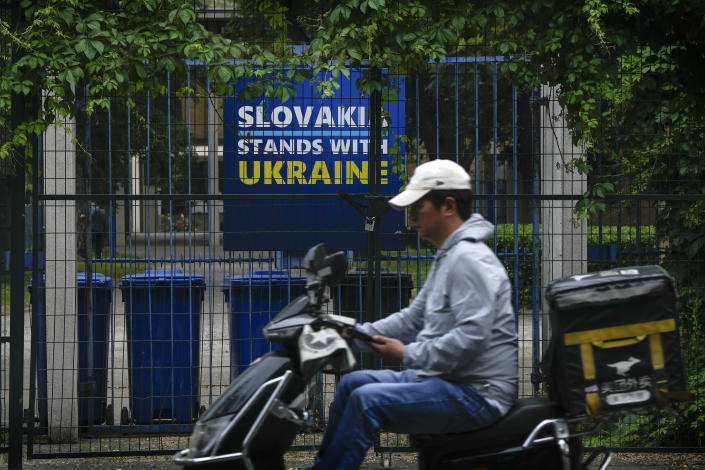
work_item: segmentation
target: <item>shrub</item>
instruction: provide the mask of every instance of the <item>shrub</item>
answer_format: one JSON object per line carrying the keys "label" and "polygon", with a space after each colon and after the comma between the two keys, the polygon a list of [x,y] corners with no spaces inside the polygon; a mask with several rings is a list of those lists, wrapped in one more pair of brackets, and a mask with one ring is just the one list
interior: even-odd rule
{"label": "shrub", "polygon": [[188,217],[181,213],[172,218],[170,214],[161,214],[160,219],[160,232],[187,232],[190,226]]}

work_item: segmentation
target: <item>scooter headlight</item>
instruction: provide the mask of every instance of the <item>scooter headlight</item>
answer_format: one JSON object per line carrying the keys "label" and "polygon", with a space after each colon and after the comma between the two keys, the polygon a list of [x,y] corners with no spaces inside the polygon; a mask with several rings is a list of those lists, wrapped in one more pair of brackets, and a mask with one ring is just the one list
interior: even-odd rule
{"label": "scooter headlight", "polygon": [[215,439],[225,428],[231,421],[233,417],[230,415],[226,415],[206,421],[198,421],[195,426],[189,442],[189,457],[192,458],[202,457],[208,454],[215,443]]}

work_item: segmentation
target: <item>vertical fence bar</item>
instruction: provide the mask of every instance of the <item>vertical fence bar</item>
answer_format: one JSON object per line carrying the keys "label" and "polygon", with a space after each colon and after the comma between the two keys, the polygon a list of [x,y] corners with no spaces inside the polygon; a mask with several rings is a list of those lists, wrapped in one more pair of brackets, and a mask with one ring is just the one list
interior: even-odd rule
{"label": "vertical fence bar", "polygon": [[[24,161],[24,146],[14,148],[14,154],[19,157],[13,160],[12,166],[10,218],[11,222],[11,243],[10,268],[11,274],[10,287],[10,385],[8,405],[9,441],[8,466],[9,470],[20,470],[22,466],[22,436],[24,345],[24,255],[24,166],[20,162]],[[25,102],[24,95],[12,91],[11,98],[11,127],[14,131],[25,119]],[[20,22],[19,2],[13,2],[11,23],[15,28]],[[14,48],[11,61],[16,62],[24,55],[21,48]]]}
{"label": "vertical fence bar", "polygon": [[517,326],[518,328],[519,310],[519,247],[518,243],[519,239],[518,226],[518,201],[516,197],[518,193],[518,183],[517,126],[517,97],[516,88],[512,86],[512,146],[513,188],[512,188],[515,198],[513,202],[513,227],[514,241],[513,245],[514,255],[514,294],[515,314],[517,317]]}
{"label": "vertical fence bar", "polygon": [[[108,225],[109,253],[110,261],[109,268],[110,278],[114,280],[114,260],[116,256],[115,249],[115,238],[116,234],[113,207],[113,200],[108,200],[108,206],[107,210],[108,216]],[[108,130],[108,194],[113,196],[112,174],[112,99],[108,98],[107,122]],[[115,302],[110,301],[107,311],[102,314],[108,314],[111,321],[107,322],[106,328],[111,329],[111,325],[115,312]],[[112,424],[114,416],[108,414],[113,412],[113,407],[108,407],[107,402],[104,406],[105,414],[106,424]],[[115,342],[110,340],[109,330],[106,341]],[[91,288],[93,283],[92,279],[89,279]],[[105,389],[106,397],[107,401],[107,389]],[[107,375],[105,378],[100,380],[107,380]],[[112,299],[112,292],[109,294]],[[92,425],[94,421],[89,421]]]}
{"label": "vertical fence bar", "polygon": [[[211,122],[212,116],[211,107],[215,106],[214,99],[211,95],[211,85],[210,78],[206,76],[206,128],[207,150],[207,162],[208,194],[212,196],[212,191],[213,185],[210,181],[212,173],[211,165],[215,159],[213,157],[216,153],[212,146],[217,146],[217,142],[213,142],[213,138],[211,128],[215,123]],[[211,293],[208,297],[209,305],[209,334],[210,338],[209,357],[209,383],[213,385],[213,365],[214,357],[213,348],[214,322],[213,293],[214,289],[211,289]],[[212,243],[214,219],[212,199],[207,200],[208,259],[212,259],[212,252],[213,248]],[[209,282],[213,283],[213,268],[212,262],[208,264]],[[209,390],[209,398],[211,404],[213,400],[213,387],[211,386]],[[230,367],[239,367],[239,359],[237,364],[230,364]],[[230,292],[230,301],[232,306],[232,292]],[[252,298],[251,285],[250,287],[250,302]],[[234,377],[231,369],[230,377]],[[250,304],[250,313],[252,310],[252,305]],[[235,334],[232,330],[230,334]]]}
{"label": "vertical fence bar", "polygon": [[[15,148],[15,160],[12,165],[13,175],[11,182],[11,229],[10,283],[10,388],[8,408],[9,420],[9,454],[8,467],[13,470],[22,468],[22,432],[24,349],[24,235],[25,230],[24,193],[24,170],[25,146]],[[13,93],[12,98],[12,112],[13,128],[17,127],[24,119],[24,111],[25,101],[23,96]]]}
{"label": "vertical fence bar", "polygon": [[[192,195],[192,179],[191,170],[192,156],[191,133],[191,66],[187,63],[186,72],[186,117],[187,159],[187,193]],[[193,239],[192,235],[194,227],[193,220],[192,205],[191,201],[187,201],[187,214],[188,226],[187,251],[189,261],[193,258],[192,250],[193,246]],[[201,369],[201,365],[199,360],[203,355],[203,349],[204,341],[200,340],[203,336],[199,334],[199,345],[198,358],[190,358],[192,361],[196,359],[198,379],[197,381],[198,385],[197,392],[199,398],[198,402],[200,406],[201,383],[200,379]],[[209,390],[211,394],[213,388],[212,373],[212,362],[209,371]],[[194,264],[189,262],[188,267],[189,280],[194,273]],[[213,339],[212,334],[209,337],[210,345],[209,350],[212,350]],[[213,309],[209,308],[209,317],[213,317]],[[189,344],[189,356],[192,350]],[[190,296],[193,289],[189,288]],[[189,325],[193,324],[189,318]],[[212,279],[208,280],[212,285]],[[209,299],[213,296],[209,295]],[[211,326],[213,321],[210,321]]]}
{"label": "vertical fence bar", "polygon": [[[598,181],[603,182],[603,169],[602,165],[603,161],[602,151],[602,135],[600,132],[600,136],[598,141],[597,164],[597,170]],[[598,244],[601,245],[603,244],[603,211],[598,211]],[[602,114],[602,105],[600,102],[597,109],[598,120],[601,120]]]}
{"label": "vertical fence bar", "polygon": [[[539,380],[538,373],[538,366],[540,359],[540,338],[539,334],[540,330],[539,313],[540,290],[541,280],[539,279],[540,271],[539,267],[540,259],[538,249],[541,243],[539,238],[540,236],[539,213],[540,203],[537,199],[534,204],[532,214],[532,345],[533,363],[532,382],[535,395],[538,391]],[[540,189],[540,176],[539,174],[540,162],[536,161],[540,158],[540,153],[536,151],[536,131],[535,124],[536,120],[535,111],[536,106],[539,102],[535,95],[533,89],[530,95],[530,150],[532,162],[532,170],[533,174],[532,183],[532,193],[538,196]]]}
{"label": "vertical fence bar", "polygon": [[[367,239],[368,245],[366,316],[365,320],[370,322],[377,319],[375,314],[381,298],[381,271],[380,249],[381,221],[378,220],[382,213],[381,208],[384,203],[379,200],[380,190],[379,178],[382,123],[381,108],[381,93],[378,89],[369,94],[370,120],[370,130],[368,192],[370,198],[370,214],[374,219],[373,229],[369,231]],[[370,71],[373,79],[379,81],[380,77],[380,70],[374,69]],[[370,362],[364,368],[368,368],[371,363],[369,358],[363,358],[363,363]]]}
{"label": "vertical fence bar", "polygon": [[[368,309],[366,321],[374,321],[380,318],[381,310],[381,281],[382,277],[381,266],[380,238],[381,234],[381,218],[384,202],[379,199],[381,190],[380,183],[382,120],[382,99],[380,90],[374,90],[370,96],[370,134],[369,159],[368,193],[372,197],[370,205],[374,219],[374,225],[369,237],[369,253],[374,257],[368,260],[368,281],[367,285]],[[381,77],[380,69],[372,69],[373,79],[379,81]],[[374,445],[375,452],[381,448],[380,434],[377,434]],[[379,359],[373,363],[379,368],[383,361]],[[369,276],[374,273],[374,280]]]}
{"label": "vertical fence bar", "polygon": [[[85,298],[86,314],[87,350],[88,357],[87,364],[88,370],[86,376],[87,383],[78,385],[85,387],[89,397],[95,392],[96,386],[94,374],[94,354],[93,315],[94,311],[92,289],[94,252],[99,253],[102,247],[93,245],[100,237],[94,235],[91,220],[93,213],[93,200],[88,203],[86,251],[85,264],[86,285],[83,294]],[[89,87],[87,84],[84,89],[84,106],[86,118],[86,133],[88,156],[87,160],[88,174],[88,194],[93,195],[93,169],[92,123],[92,119],[87,107],[90,99]],[[88,409],[88,423],[94,423],[93,409],[91,405]],[[96,211],[101,211],[96,201]],[[77,289],[77,295],[82,294]],[[97,213],[94,217],[100,217]]]}
{"label": "vertical fence bar", "polygon": [[[126,156],[128,164],[127,165],[127,190],[128,196],[133,196],[133,190],[132,158],[131,145],[131,135],[132,131],[131,126],[131,93],[128,89],[126,107],[127,135],[127,143]],[[128,260],[129,271],[132,272],[133,236],[135,227],[134,218],[135,209],[133,206],[133,201],[131,198],[126,201],[125,205],[127,214],[127,233],[129,234],[128,243]]]}
{"label": "vertical fence bar", "polygon": [[[169,337],[171,350],[171,357],[175,358],[175,349],[178,347],[175,334],[176,333],[175,322],[180,319],[174,318],[183,314],[175,312],[175,279],[173,274],[174,266],[174,223],[173,200],[170,196],[168,203],[169,213],[169,249],[170,267],[172,274],[170,277],[170,327],[171,329]],[[168,169],[167,182],[169,195],[173,194],[172,146],[171,125],[171,73],[166,71],[167,91],[167,161]],[[178,371],[177,372],[176,361],[172,359],[169,363],[170,365],[170,377],[172,385],[176,383]],[[170,400],[171,404],[172,416],[176,416],[176,388],[172,386]],[[183,309],[187,312],[191,311],[189,306],[193,305],[191,297],[191,289],[189,284],[188,302],[189,308]],[[156,215],[161,221],[161,210]],[[158,222],[156,230],[162,225]],[[192,323],[188,320],[189,330]],[[185,317],[191,313],[183,313]],[[189,355],[190,355],[190,347],[188,347]]]}
{"label": "vertical fence bar", "polygon": [[[254,308],[253,276],[254,272],[253,257],[251,251],[248,256],[249,260],[249,271],[250,275],[248,277],[248,317],[249,321],[248,328],[248,332],[252,332],[253,321],[252,316]],[[252,358],[253,350],[252,340],[247,342],[249,348],[248,357]],[[241,364],[242,358],[238,356],[237,364],[234,366],[238,368],[238,375],[239,373],[239,368]],[[236,332],[231,329],[231,333],[233,336]],[[243,338],[236,338],[236,342],[238,339],[242,340]]]}
{"label": "vertical fence bar", "polygon": [[[172,148],[171,119],[171,75],[168,71],[166,76],[167,84],[167,151],[168,173],[167,182],[168,180],[168,193],[173,195],[173,189]],[[169,251],[171,262],[171,267],[173,271],[174,251],[173,227],[174,227],[173,199],[170,197],[168,202],[170,226],[169,231]],[[173,306],[173,287],[172,289],[172,304]],[[161,217],[160,212],[156,217]]]}
{"label": "vertical fence bar", "polygon": [[[31,195],[32,213],[32,285],[36,286],[37,298],[41,280],[40,275],[38,256],[41,249],[40,244],[41,233],[40,228],[39,194],[40,190],[40,161],[42,136],[38,135],[32,153],[32,191]],[[25,424],[28,430],[27,443],[27,456],[33,455],[34,435],[34,413],[36,398],[37,373],[35,373],[37,366],[37,343],[39,335],[38,328],[38,302],[31,302],[31,312],[29,386],[29,408],[25,417],[27,421]],[[36,94],[33,98],[32,115],[35,119],[38,113],[41,97]]]}
{"label": "vertical fence bar", "polygon": [[[480,180],[479,161],[479,84],[478,67],[476,62],[474,65],[474,90],[475,118],[475,140],[474,144],[475,150],[474,154],[475,168],[475,189],[477,195],[480,191],[479,184]],[[480,212],[479,200],[476,197],[475,202],[475,212]]]}
{"label": "vertical fence bar", "polygon": [[[136,207],[133,207],[133,199],[129,198],[125,201],[125,207],[127,215],[127,232],[128,236],[127,243],[127,272],[133,274],[133,242],[135,230],[137,224],[135,219]],[[127,192],[128,196],[133,196],[133,176],[132,171],[133,165],[131,147],[131,135],[132,131],[131,124],[131,93],[128,88],[126,105],[127,141],[126,155],[127,161]],[[124,343],[123,350],[127,349],[127,354],[123,353],[123,359],[127,358],[127,367],[123,361],[123,369],[120,373],[122,379],[125,380],[125,374],[127,374],[127,381],[129,384],[129,365],[133,362],[131,356],[131,349]],[[126,344],[129,340],[129,324],[126,309],[123,310],[123,322],[125,334],[123,340]],[[111,344],[111,355],[113,362],[113,367],[111,371],[112,383],[115,384],[115,340]],[[112,324],[114,333],[116,330],[115,317],[113,315]],[[121,408],[120,413],[120,424],[123,424],[123,411]],[[115,404],[115,390],[113,386],[112,397]],[[128,390],[127,404],[130,405],[129,392]],[[131,295],[131,288],[127,295]]]}
{"label": "vertical fence bar", "polygon": [[[145,187],[149,193],[150,182],[151,146],[151,122],[150,118],[151,104],[151,95],[149,89],[146,93],[146,164]],[[146,250],[147,266],[150,270],[151,252],[151,237],[147,236],[151,233],[150,217],[151,213],[151,204],[152,198],[146,199],[145,222],[145,227],[143,231],[146,236]],[[151,295],[149,295],[149,307],[151,312]]]}
{"label": "vertical fence bar", "polygon": [[[109,226],[108,230],[110,239],[110,276],[115,286],[115,265],[114,261],[117,257],[116,248],[116,240],[117,234],[114,207],[116,205],[114,201],[109,201]],[[111,196],[114,191],[113,185],[112,168],[112,98],[109,98],[108,105],[108,175],[108,192]],[[110,342],[112,363],[109,367],[111,371],[111,376],[114,380],[114,369],[115,319],[115,301],[111,301],[109,306],[108,341],[113,338]],[[110,402],[113,406],[106,405],[106,424],[114,424],[114,395],[115,383],[113,379],[110,384],[113,384],[112,398]],[[106,400],[108,399],[106,389]],[[128,161],[128,171],[129,169],[129,159]]]}
{"label": "vertical fence bar", "polygon": [[436,150],[436,159],[440,158],[440,109],[439,86],[439,65],[437,62],[435,65],[435,102],[436,116],[435,114],[436,122],[436,140],[435,144]]}
{"label": "vertical fence bar", "polygon": [[454,65],[454,83],[455,101],[454,105],[455,117],[455,162],[459,164],[459,136],[460,132],[459,129],[460,125],[459,120],[459,94],[458,71],[458,65],[457,61]]}
{"label": "vertical fence bar", "polygon": [[[191,133],[191,68],[190,64],[187,64],[186,73],[186,110],[187,130],[186,134],[187,140],[187,190],[188,194],[192,194],[192,179],[191,170],[192,156]],[[189,259],[192,259],[192,249],[193,241],[192,237],[193,225],[192,202],[188,200],[187,213],[189,223],[188,227],[189,233],[187,250]],[[189,274],[192,274],[192,266],[190,263]]]}
{"label": "vertical fence bar", "polygon": [[[615,125],[615,131],[616,135],[615,140],[615,155],[617,159],[616,174],[615,176],[617,181],[615,191],[621,191],[621,177],[620,140],[620,125],[619,120],[616,120]],[[621,211],[622,207],[621,200],[618,199],[616,205],[617,211],[616,218],[617,222],[616,245],[618,256],[621,249],[622,215]]]}
{"label": "vertical fence bar", "polygon": [[637,265],[641,265],[641,238],[640,234],[641,220],[641,200],[637,200],[635,210],[635,242],[637,261]]}
{"label": "vertical fence bar", "polygon": [[[151,132],[151,95],[148,89],[146,96],[146,133],[146,172],[145,185],[148,195],[150,186],[151,140],[150,136]],[[146,316],[149,346],[150,350],[149,365],[151,374],[154,374],[154,359],[155,355],[154,346],[154,335],[152,329],[153,324],[150,311],[153,312],[153,303],[152,288],[147,288],[147,314]],[[147,270],[151,269],[151,261],[152,257],[151,248],[151,228],[150,219],[152,202],[154,199],[148,198],[146,201],[146,220],[144,232],[146,240],[146,248]],[[154,395],[154,380],[150,380],[149,388],[150,394],[148,399],[151,400]],[[134,417],[134,402],[132,407],[133,419]],[[136,394],[132,391],[133,399]]]}
{"label": "vertical fence bar", "polygon": [[[94,318],[93,291],[93,257],[92,253],[87,257],[86,270],[86,286],[85,290],[86,314],[86,325],[88,340],[88,372],[87,376],[88,384],[88,395],[91,396],[95,395],[97,385],[95,374],[95,341],[93,324],[98,320]],[[89,194],[93,195],[93,171],[92,120],[91,116],[87,113],[87,127],[88,145],[90,157],[88,160],[89,170]],[[88,409],[88,423],[95,423],[94,409],[91,405]],[[102,258],[102,246],[94,246],[95,253],[100,253],[100,258]],[[96,237],[96,241],[102,244],[103,238],[102,234]],[[90,98],[88,86],[86,88],[86,104]],[[96,209],[99,211],[103,210],[96,201]],[[105,223],[101,229],[105,230]],[[90,224],[90,214],[89,216],[89,226]],[[91,234],[93,230],[91,226]]]}
{"label": "vertical fence bar", "polygon": [[[86,145],[88,156],[86,160],[88,177],[88,181],[87,194],[93,195],[92,166],[92,146],[91,123],[91,116],[87,111],[88,102],[90,98],[88,84],[84,88],[83,105],[84,113],[86,117],[85,130],[87,140]],[[92,267],[93,259],[93,251],[98,247],[93,247],[93,228],[91,223],[92,207],[94,200],[87,201],[87,220],[85,233],[86,239],[86,249],[85,264],[87,279],[91,280],[93,271]],[[92,311],[88,303],[87,313]],[[87,295],[86,302],[89,302],[90,295]],[[86,289],[87,294],[91,289]],[[86,316],[90,319],[90,313]]]}
{"label": "vertical fence bar", "polygon": [[[493,161],[492,186],[492,194],[496,197],[498,189],[497,179],[498,175],[498,157],[497,153],[498,141],[498,67],[495,61],[493,68],[493,79],[492,83],[493,91],[493,143],[492,147]],[[495,198],[492,203],[493,221],[495,233],[494,242],[494,251],[496,254],[498,245],[497,234],[498,215],[497,206],[497,201]]]}
{"label": "vertical fence bar", "polygon": [[[12,274],[10,281],[10,356],[10,387],[8,407],[9,421],[9,453],[8,468],[13,470],[22,468],[22,442],[23,376],[24,316],[23,294],[24,286],[24,261],[23,257],[24,247],[24,166],[18,162],[12,162],[13,176],[11,180],[11,224],[14,228],[11,232],[11,243],[10,270]],[[24,96],[13,92],[12,97],[12,128],[16,128],[24,120]],[[24,160],[24,147],[17,147],[14,155],[20,155]]]}
{"label": "vertical fence bar", "polygon": [[[113,263],[112,259],[116,257],[116,239],[115,221],[114,200],[108,200],[108,225],[109,251],[111,260],[110,265],[111,279],[113,276]],[[107,123],[108,131],[108,194],[113,196],[114,188],[113,189],[112,169],[112,98],[108,97],[108,119]]]}
{"label": "vertical fence bar", "polygon": [[[415,89],[416,123],[416,166],[420,165],[420,144],[421,140],[420,127],[420,87],[419,83],[422,78],[418,72],[416,75]],[[423,284],[421,273],[421,239],[417,232],[416,237],[417,258],[416,259],[417,288],[419,293]]]}

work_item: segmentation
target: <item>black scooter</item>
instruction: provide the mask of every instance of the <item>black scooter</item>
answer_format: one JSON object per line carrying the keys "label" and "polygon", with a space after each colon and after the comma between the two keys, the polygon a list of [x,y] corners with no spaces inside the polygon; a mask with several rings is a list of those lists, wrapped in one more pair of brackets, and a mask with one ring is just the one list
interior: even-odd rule
{"label": "black scooter", "polygon": [[[346,270],[346,255],[342,252],[327,255],[324,245],[317,245],[309,250],[303,261],[307,270],[307,293],[293,300],[263,329],[266,339],[282,346],[281,350],[268,353],[251,364],[198,420],[190,440],[190,447],[177,453],[174,462],[190,469],[223,469],[266,470],[284,469],[284,456],[297,434],[310,426],[311,418],[306,411],[305,389],[308,382],[322,369],[334,370],[350,366],[350,348],[340,335],[347,329],[347,336],[370,341],[370,337],[354,330],[355,321],[351,318],[325,313],[325,307],[329,299],[328,292],[341,282]],[[607,468],[611,459],[611,452],[605,448],[596,449],[583,463],[580,434],[571,433],[578,423],[570,422],[552,401],[542,398],[529,398],[519,400],[503,419],[489,427],[469,433],[411,436],[412,445],[418,450],[419,470],[486,469],[547,469],[576,470],[584,468],[600,456],[600,470]]]}

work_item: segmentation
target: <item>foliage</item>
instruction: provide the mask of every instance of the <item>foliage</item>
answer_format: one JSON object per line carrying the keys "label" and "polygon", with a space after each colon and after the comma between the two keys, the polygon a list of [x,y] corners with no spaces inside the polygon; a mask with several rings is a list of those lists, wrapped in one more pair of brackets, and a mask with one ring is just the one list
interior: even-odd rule
{"label": "foliage", "polygon": [[[26,159],[31,153],[33,137],[40,134],[50,125],[84,115],[93,116],[115,110],[110,98],[121,97],[136,114],[136,121],[144,120],[144,108],[139,108],[139,97],[147,93],[156,98],[167,93],[166,81],[187,69],[185,60],[207,65],[212,92],[224,93],[234,78],[255,77],[240,92],[241,97],[272,96],[283,102],[293,95],[295,83],[319,74],[326,78],[318,82],[316,91],[323,97],[332,96],[339,86],[337,79],[341,73],[349,77],[349,68],[362,66],[371,72],[358,80],[357,87],[364,93],[384,90],[383,100],[396,100],[396,90],[387,73],[379,74],[382,69],[405,73],[445,56],[449,46],[458,42],[467,6],[462,2],[441,2],[415,1],[395,4],[380,0],[323,1],[312,4],[266,0],[242,1],[228,28],[221,33],[208,31],[199,21],[195,3],[175,0],[115,0],[80,2],[73,0],[19,1],[23,15],[17,25],[0,20],[0,32],[4,41],[10,44],[10,55],[2,55],[3,80],[0,86],[0,128],[9,131],[12,96],[32,97],[46,94],[37,109],[28,112],[25,121],[12,129],[11,137],[0,144],[0,159],[6,159],[14,149],[24,149]],[[99,156],[100,150],[90,148],[80,126],[77,144],[88,158]],[[309,45],[302,53],[295,51],[290,45],[302,41]],[[183,96],[194,96],[194,89],[181,83]],[[392,170],[401,171],[399,158],[394,158]],[[117,178],[129,165],[116,165]],[[132,146],[139,154],[145,147],[134,141]],[[183,156],[182,146],[175,145],[176,156]],[[398,144],[391,147],[390,155],[398,151]],[[262,34],[251,34],[256,27]],[[95,169],[99,181],[101,168]],[[115,155],[116,162],[125,156]]]}
{"label": "foliage", "polygon": [[[654,179],[675,172],[684,189],[704,190],[691,185],[702,180],[702,130],[701,110],[705,93],[699,85],[702,72],[689,58],[702,54],[702,27],[690,18],[702,18],[704,5],[696,1],[640,2],[638,6],[626,0],[555,1],[545,0],[489,2],[352,0],[345,1],[289,2],[270,0],[244,0],[223,34],[208,32],[198,21],[192,2],[145,0],[125,0],[118,2],[77,2],[73,0],[23,1],[26,22],[18,30],[3,22],[2,35],[25,55],[11,65],[7,59],[0,97],[0,125],[7,125],[11,93],[30,95],[46,90],[52,94],[45,99],[38,120],[27,120],[0,149],[0,156],[7,157],[11,144],[19,147],[57,118],[75,115],[77,87],[88,83],[87,113],[109,106],[108,97],[148,90],[163,95],[166,74],[185,69],[184,58],[209,64],[209,76],[221,90],[233,77],[256,76],[242,93],[253,96],[265,93],[285,101],[293,92],[293,83],[321,72],[330,79],[319,82],[318,90],[324,97],[335,93],[339,74],[348,75],[351,68],[363,67],[372,71],[358,80],[357,87],[366,93],[387,89],[393,93],[393,76],[424,69],[429,61],[441,60],[450,54],[491,53],[515,58],[502,64],[501,70],[528,89],[542,83],[561,86],[558,98],[567,110],[566,118],[586,154],[570,164],[586,174],[597,170],[591,158],[598,150],[606,160],[618,160],[624,181],[634,189],[654,189]],[[626,190],[598,177],[579,208],[584,216],[602,208],[601,198],[607,193]],[[614,130],[618,121],[623,128],[642,125],[641,141],[631,143],[629,159],[614,149],[615,135],[605,135],[605,129]],[[701,202],[683,221],[693,226],[700,222]],[[288,45],[299,42],[309,46],[300,55]],[[291,66],[285,74],[277,68],[283,63]],[[705,243],[702,236],[692,243],[701,248]],[[684,157],[652,158],[680,154]]]}
{"label": "foliage", "polygon": [[[25,16],[18,26],[0,20],[0,34],[11,46],[12,57],[2,54],[3,78],[0,82],[0,132],[8,132],[12,96],[35,96],[46,91],[36,118],[27,118],[0,147],[0,159],[25,146],[51,124],[77,115],[77,96],[88,90],[81,106],[89,114],[110,108],[109,96],[124,96],[133,107],[137,93],[164,94],[167,74],[185,70],[184,58],[205,63],[216,91],[224,91],[232,78],[255,77],[241,93],[247,98],[265,94],[285,101],[293,94],[293,85],[307,77],[323,75],[316,91],[325,97],[336,93],[337,78],[360,66],[368,70],[355,85],[366,94],[387,89],[383,99],[394,99],[394,76],[426,68],[428,63],[450,55],[500,55],[510,58],[501,65],[501,72],[528,91],[544,83],[561,89],[555,97],[566,111],[565,118],[583,154],[567,164],[589,177],[590,186],[577,210],[583,218],[602,211],[610,194],[650,193],[664,195],[655,233],[658,243],[668,247],[664,263],[685,290],[681,303],[686,314],[702,302],[705,277],[705,89],[702,85],[705,72],[705,3],[699,0],[482,0],[470,2],[447,0],[358,0],[302,2],[270,0],[243,0],[244,10],[261,13],[263,32],[248,39],[242,31],[212,33],[199,23],[193,3],[176,0],[22,0]],[[299,53],[289,46],[298,43],[309,46]],[[687,323],[696,330],[702,330],[703,321]],[[688,426],[700,423],[691,413]],[[693,314],[701,321],[702,309]]]}
{"label": "foliage", "polygon": [[[0,144],[0,159],[6,159],[14,149],[25,147],[28,154],[33,136],[40,135],[50,124],[59,124],[78,115],[79,105],[88,115],[110,108],[110,97],[126,97],[130,106],[135,107],[134,96],[148,92],[155,96],[165,95],[167,75],[186,71],[188,59],[206,65],[214,88],[223,91],[232,78],[256,75],[260,76],[273,69],[271,65],[277,58],[271,52],[255,44],[235,42],[208,30],[199,22],[193,3],[176,0],[124,0],[81,2],[74,0],[23,1],[19,3],[24,15],[16,26],[0,19],[0,33],[3,41],[10,44],[11,55],[2,55],[3,79],[0,83],[0,128],[7,130],[10,125],[12,96],[45,96],[34,117],[28,117],[14,129],[10,139]],[[307,73],[298,68],[290,76],[258,81],[252,87],[255,93],[266,91],[283,97],[286,87],[275,90],[274,83],[301,79]],[[281,45],[280,50],[285,57],[288,50]]]}
{"label": "foliage", "polygon": [[108,2],[80,2],[73,0],[50,0],[39,2],[25,0],[19,3],[25,15],[18,25],[2,24],[3,40],[11,42],[13,52],[18,59],[12,62],[5,58],[0,96],[0,126],[8,126],[12,94],[30,96],[46,95],[35,119],[29,118],[15,130],[13,138],[0,147],[0,157],[7,158],[12,146],[19,147],[31,142],[31,135],[38,135],[51,124],[76,116],[79,96],[85,83],[89,98],[82,103],[86,112],[91,115],[96,109],[108,109],[110,96],[123,96],[143,90],[163,93],[163,76],[185,67],[184,61],[174,55],[176,50],[185,58],[223,63],[227,57],[240,51],[229,42],[212,37],[196,20],[196,13],[188,3],[176,1],[159,2],[155,0]]}
{"label": "foliage", "polygon": [[[559,102],[566,108],[566,119],[577,143],[586,151],[570,165],[588,176],[590,187],[578,209],[580,216],[594,215],[605,208],[605,198],[611,194],[653,193],[663,195],[654,234],[659,244],[667,248],[662,263],[677,280],[681,294],[680,304],[685,333],[695,335],[689,343],[691,358],[703,357],[702,310],[693,310],[705,297],[705,233],[702,229],[705,215],[705,123],[705,91],[701,86],[705,69],[695,64],[702,58],[705,42],[705,3],[679,0],[634,2],[617,0],[592,0],[583,2],[534,0],[512,4],[524,17],[516,33],[522,38],[511,52],[531,59],[520,64],[516,76],[526,83],[545,83],[560,87]],[[703,366],[692,361],[687,361],[687,372],[699,401],[684,410],[684,423],[652,415],[628,428],[631,442],[659,444],[701,445],[702,419],[696,416],[702,409],[700,399],[705,391],[699,372]],[[543,24],[536,20],[542,17],[548,20]]]}
{"label": "foliage", "polygon": [[[705,92],[697,83],[702,83],[703,69],[693,63],[692,57],[701,57],[705,38],[703,23],[705,5],[695,1],[649,1],[634,3],[627,1],[592,0],[585,2],[556,2],[536,0],[512,5],[524,16],[517,32],[522,39],[511,52],[531,59],[521,63],[516,76],[525,83],[547,83],[561,88],[557,98],[566,110],[566,118],[576,141],[586,152],[570,164],[590,177],[591,187],[578,208],[580,215],[586,216],[604,209],[604,197],[612,193],[623,194],[640,193],[700,195],[700,199],[681,204],[666,200],[657,226],[659,238],[670,243],[673,252],[701,261],[705,255],[705,233],[701,230],[705,205],[702,196],[705,190],[704,117]],[[540,16],[549,19],[545,26],[536,21]]]}

